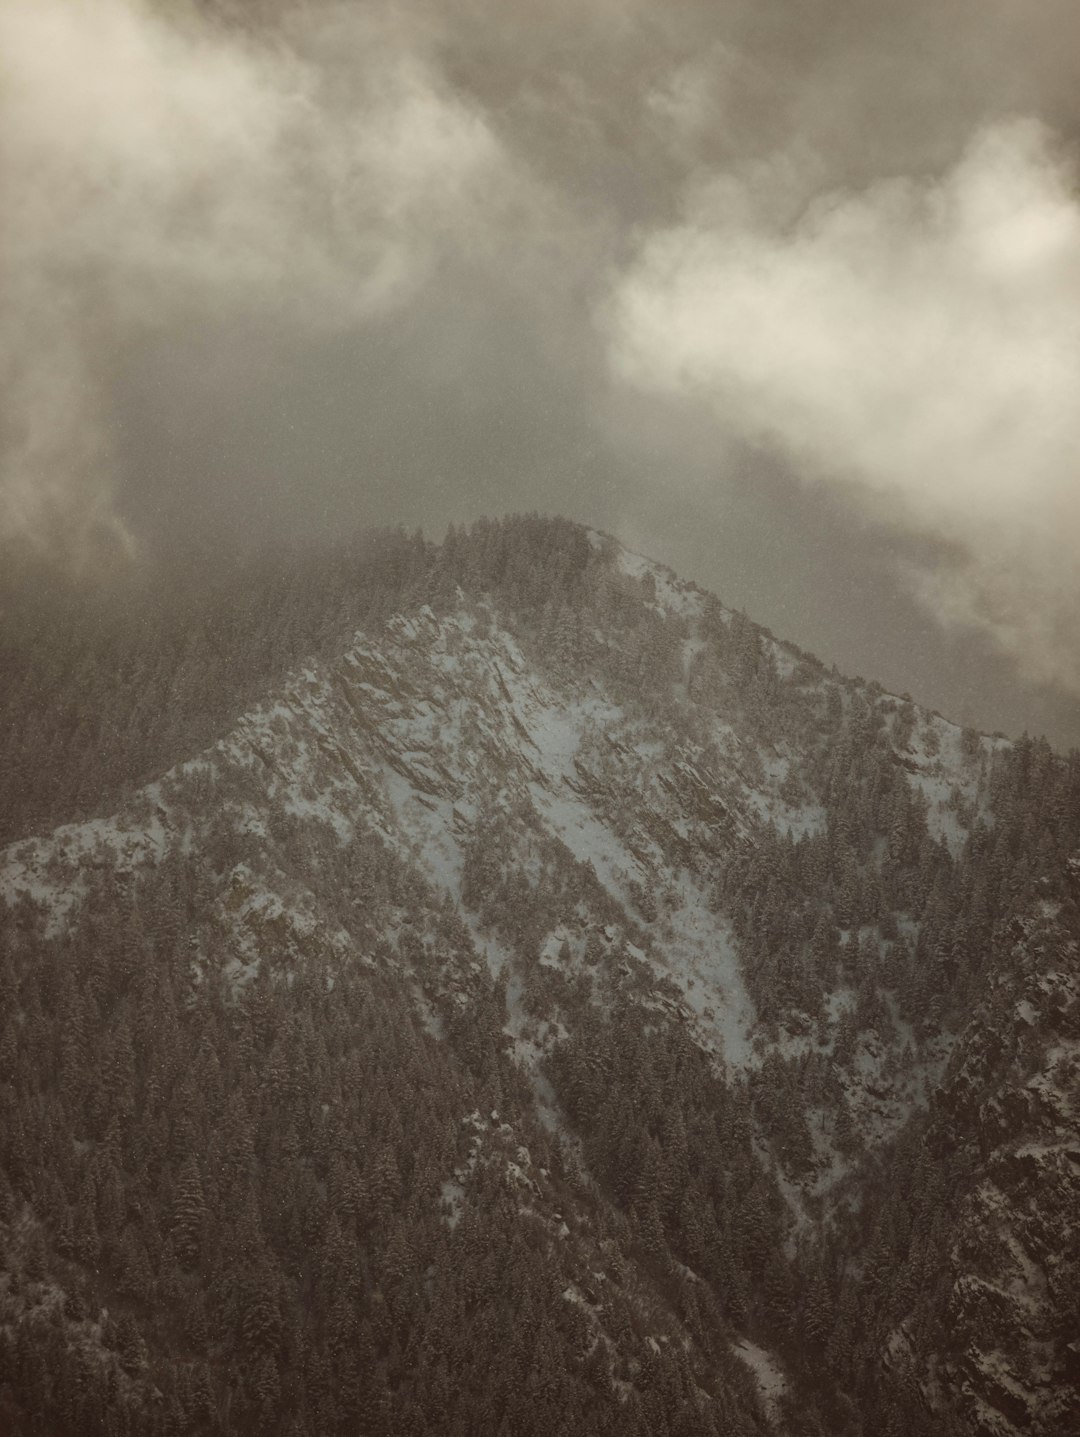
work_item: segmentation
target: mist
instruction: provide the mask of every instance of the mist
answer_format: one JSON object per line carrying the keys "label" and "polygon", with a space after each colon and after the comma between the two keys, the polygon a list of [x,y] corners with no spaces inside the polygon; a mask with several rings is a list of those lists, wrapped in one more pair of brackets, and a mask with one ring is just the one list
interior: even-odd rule
{"label": "mist", "polygon": [[4,486],[4,531],[43,547],[74,545],[78,563],[97,526],[123,528],[108,432],[115,417],[109,385],[124,345],[201,330],[257,324],[287,334],[339,334],[406,305],[448,252],[467,245],[474,259],[499,229],[500,211],[514,205],[514,185],[498,141],[476,108],[454,96],[389,29],[329,11],[290,47],[213,27],[191,12],[177,16],[122,0],[73,7],[59,0],[7,1],[0,11],[0,39],[9,79],[3,104],[4,162],[12,197],[5,224],[4,366],[12,393]]}
{"label": "mist", "polygon": [[0,381],[0,546],[98,579],[212,535],[242,542],[331,536],[355,524],[401,522],[433,533],[480,514],[539,507],[595,523],[670,562],[807,647],[985,727],[1045,728],[1062,742],[1080,739],[1077,612],[1080,215],[1076,186],[1080,19],[1068,4],[919,4],[896,16],[841,0],[803,6],[596,4],[159,5],[128,0],[0,0]]}

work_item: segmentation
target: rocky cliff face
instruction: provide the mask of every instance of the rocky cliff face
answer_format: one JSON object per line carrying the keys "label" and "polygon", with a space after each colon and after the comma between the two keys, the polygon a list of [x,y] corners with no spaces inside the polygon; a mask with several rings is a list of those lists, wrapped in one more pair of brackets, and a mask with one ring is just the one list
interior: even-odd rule
{"label": "rocky cliff face", "polygon": [[[545,560],[512,528],[433,563],[425,595],[292,674],[203,751],[181,760],[105,816],[13,844],[0,857],[10,956],[7,1107],[20,1136],[6,1145],[8,1264],[14,1274],[35,1242],[47,1256],[7,1290],[4,1323],[12,1345],[66,1289],[127,1318],[144,1348],[116,1360],[131,1419],[151,1424],[151,1386],[186,1414],[196,1406],[175,1372],[196,1362],[215,1422],[230,1401],[255,1426],[271,1411],[311,1431],[313,1378],[298,1350],[319,1351],[327,1319],[303,1318],[304,1294],[338,1312],[252,1188],[251,1249],[277,1284],[281,1338],[258,1347],[263,1398],[236,1372],[248,1342],[237,1297],[207,1299],[206,1323],[178,1354],[168,1315],[199,1296],[214,1236],[186,1255],[176,1193],[197,1180],[222,1233],[235,1218],[177,1104],[198,1097],[179,1059],[150,1085],[149,1048],[130,1032],[139,1004],[177,1003],[181,1027],[212,1011],[215,1094],[247,1091],[237,1032],[295,1074],[271,1079],[251,1173],[271,1158],[274,1094],[321,1126],[341,1101],[363,1129],[364,1101],[332,1097],[332,1052],[298,1065],[288,1018],[290,991],[386,995],[390,1039],[444,1071],[445,1127],[428,1171],[408,1156],[411,1112],[377,1138],[379,1172],[358,1155],[353,1199],[293,1121],[296,1174],[318,1194],[314,1248],[354,1232],[369,1275],[345,1299],[380,1395],[367,1410],[373,1430],[416,1408],[416,1430],[440,1430],[424,1380],[403,1376],[399,1354],[433,1325],[442,1265],[478,1263],[485,1232],[544,1259],[519,1293],[542,1311],[541,1384],[559,1364],[581,1375],[570,1402],[623,1430],[875,1430],[888,1419],[910,1431],[1062,1432],[1077,1413],[1076,1213],[1078,1192],[1076,928],[1078,773],[1040,746],[979,737],[861,681],[845,681],[657,566],[569,525],[552,535],[577,589],[539,614],[509,578],[508,546],[526,568]],[[28,1072],[29,1055],[65,1052],[60,1029],[31,1044],[28,1031],[53,1020],[35,987],[37,954],[59,1008],[101,1036],[103,1070],[83,1046],[89,1094],[71,1093],[72,1072]],[[147,1101],[171,1134],[169,1156],[147,1165],[140,1125]],[[64,1237],[86,1200],[94,1205],[102,1248]],[[43,1177],[58,1130],[71,1146],[56,1187]],[[938,1180],[916,1191],[914,1150],[941,1160]],[[133,1291],[123,1244],[146,1251],[149,1276]],[[416,1278],[406,1299],[383,1271],[388,1253]],[[56,1098],[49,1136],[34,1135],[33,1109]],[[510,1420],[494,1396],[481,1431]],[[26,1402],[15,1359],[11,1403]]]}

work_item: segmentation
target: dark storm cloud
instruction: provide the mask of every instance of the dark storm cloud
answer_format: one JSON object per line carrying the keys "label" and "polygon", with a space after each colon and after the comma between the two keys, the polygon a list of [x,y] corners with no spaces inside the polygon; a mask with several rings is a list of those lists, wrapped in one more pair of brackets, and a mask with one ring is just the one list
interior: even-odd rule
{"label": "dark storm cloud", "polygon": [[440,525],[479,513],[536,507],[566,511],[638,538],[797,638],[957,706],[947,637],[927,638],[920,610],[1021,656],[1030,676],[1075,683],[1075,473],[1076,156],[1080,14],[1070,1],[963,0],[898,7],[853,0],[776,3],[436,0],[379,4],[0,0],[0,225],[1,535],[84,565],[206,532],[323,534],[360,520]]}

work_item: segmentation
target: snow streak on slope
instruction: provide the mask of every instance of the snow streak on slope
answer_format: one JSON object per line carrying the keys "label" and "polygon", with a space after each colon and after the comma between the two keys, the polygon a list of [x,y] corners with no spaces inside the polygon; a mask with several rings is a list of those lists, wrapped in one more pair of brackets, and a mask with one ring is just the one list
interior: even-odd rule
{"label": "snow streak on slope", "polygon": [[[485,804],[511,799],[528,805],[547,834],[592,871],[613,902],[627,912],[627,932],[642,928],[632,893],[657,879],[665,855],[650,841],[633,852],[610,821],[611,806],[629,807],[638,796],[619,788],[651,780],[650,804],[669,826],[688,831],[677,795],[654,782],[660,765],[642,756],[651,746],[628,728],[626,715],[594,684],[585,691],[539,679],[529,668],[518,644],[487,611],[442,617],[424,610],[392,622],[379,643],[360,635],[339,663],[298,673],[272,701],[245,714],[233,731],[198,759],[179,765],[132,799],[115,818],[65,828],[7,851],[0,865],[0,883],[9,901],[23,894],[47,907],[58,924],[79,900],[79,866],[89,860],[121,871],[206,844],[211,826],[253,836],[267,833],[277,810],[345,845],[364,827],[377,832],[461,908],[463,850]],[[709,907],[699,883],[685,872],[676,878],[679,900],[663,922],[648,925],[648,961],[683,988],[705,1040],[736,1062],[745,1055],[751,1013],[726,926]],[[241,866],[232,875],[227,915],[240,944],[231,972],[241,977],[251,957],[252,913],[310,932],[314,922],[307,899],[271,874],[256,881]],[[597,792],[578,756],[600,736],[617,731],[635,763],[618,784]],[[334,927],[332,943],[347,942],[347,933]],[[212,798],[213,822],[201,802]]]}
{"label": "snow streak on slope", "polygon": [[[201,757],[178,766],[132,799],[116,817],[66,828],[8,851],[0,865],[0,892],[44,904],[58,925],[80,900],[80,866],[89,860],[123,870],[206,845],[214,828],[253,837],[269,832],[280,812],[342,847],[363,831],[375,832],[465,916],[486,961],[493,935],[480,933],[462,895],[466,851],[493,811],[516,811],[505,859],[536,879],[529,824],[591,873],[610,901],[628,951],[678,991],[680,1011],[706,1045],[737,1067],[757,1061],[750,1045],[755,1019],[730,926],[716,908],[710,889],[719,858],[770,822],[794,835],[821,830],[825,813],[814,801],[797,802],[783,787],[797,755],[767,743],[756,746],[720,712],[703,709],[712,755],[674,739],[662,723],[629,712],[597,678],[543,676],[490,606],[463,601],[439,618],[427,607],[392,620],[379,640],[360,634],[338,662],[304,668]],[[908,781],[931,799],[931,822],[954,848],[979,798],[973,770],[959,762],[960,731],[931,717],[907,748]],[[616,569],[640,591],[639,601],[685,633],[672,701],[689,709],[688,673],[707,645],[701,633],[706,596],[640,556],[618,551]],[[310,904],[279,877],[263,874],[260,883],[278,888],[279,915],[310,930]],[[229,910],[229,921],[242,937],[253,900]],[[326,942],[347,942],[347,929],[328,923]],[[774,658],[794,668],[794,652],[774,643]]]}

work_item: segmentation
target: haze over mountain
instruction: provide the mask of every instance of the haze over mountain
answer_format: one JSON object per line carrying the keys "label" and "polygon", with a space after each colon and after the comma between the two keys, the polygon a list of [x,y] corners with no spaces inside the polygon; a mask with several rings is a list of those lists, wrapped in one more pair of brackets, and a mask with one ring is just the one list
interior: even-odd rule
{"label": "haze over mountain", "polygon": [[185,0],[0,0],[0,265],[0,531],[6,543],[96,575],[226,533],[234,545],[396,521],[438,536],[447,523],[520,508],[569,513],[654,553],[819,653],[980,726],[1077,740],[1077,388],[1080,360],[1077,175],[1080,21],[1071,0],[959,0],[889,8],[839,0],[658,4],[653,0],[589,0],[589,4]]}
{"label": "haze over mountain", "polygon": [[597,531],[532,517],[454,531],[440,548],[401,533],[247,569],[123,622],[99,623],[78,592],[35,601],[36,632],[5,610],[2,804],[9,842],[0,852],[0,1418],[10,1429],[62,1433],[512,1433],[1063,1434],[1080,1420],[1076,1222],[1080,1185],[1080,755],[1057,757],[1044,741],[992,739],[825,665]]}
{"label": "haze over mountain", "polygon": [[0,0],[0,1432],[93,1437],[1059,1437],[1080,1423],[1080,11],[1074,0],[915,0],[901,7],[832,0]]}

